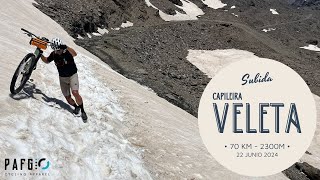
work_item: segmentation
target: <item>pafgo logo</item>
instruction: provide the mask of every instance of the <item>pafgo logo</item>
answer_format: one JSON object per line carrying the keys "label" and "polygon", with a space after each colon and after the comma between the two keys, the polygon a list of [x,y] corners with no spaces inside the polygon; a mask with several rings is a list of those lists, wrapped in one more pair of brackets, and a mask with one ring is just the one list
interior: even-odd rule
{"label": "pafgo logo", "polygon": [[5,170],[19,170],[21,171],[26,170],[30,170],[30,171],[39,169],[44,170],[45,170],[49,169],[50,165],[50,161],[46,160],[46,158],[36,159],[23,159],[25,158],[17,159],[16,158],[12,159],[6,158],[5,161]]}

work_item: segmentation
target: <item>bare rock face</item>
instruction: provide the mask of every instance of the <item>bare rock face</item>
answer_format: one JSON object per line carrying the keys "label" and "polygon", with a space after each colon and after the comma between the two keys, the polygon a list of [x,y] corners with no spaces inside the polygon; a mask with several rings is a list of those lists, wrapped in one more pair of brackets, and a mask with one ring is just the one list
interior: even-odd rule
{"label": "bare rock face", "polygon": [[307,175],[308,178],[311,179],[320,179],[320,170],[315,168],[306,162],[302,162],[304,163],[296,163],[297,168],[301,170],[301,172],[302,172]]}
{"label": "bare rock face", "polygon": [[179,0],[168,0],[171,2],[176,5],[181,6],[183,5],[181,1]]}
{"label": "bare rock face", "polygon": [[290,0],[289,2],[293,5],[298,7],[309,6],[316,6],[320,5],[320,1],[318,0]]}
{"label": "bare rock face", "polygon": [[[144,24],[153,25],[164,22],[159,16],[158,10],[147,6],[145,0],[91,0],[87,1],[75,0],[66,0],[62,2],[58,0],[36,0],[37,3],[33,5],[63,26],[68,33],[73,37],[77,37],[78,34],[82,36],[88,33],[97,32],[98,28],[115,28],[120,27],[121,24],[127,21],[132,22],[137,25],[146,25]],[[184,4],[179,0],[150,0],[151,3],[164,12],[171,15],[175,15],[177,11],[182,13],[186,13],[176,6],[181,6]],[[196,0],[193,2],[201,8],[207,7],[200,0]]]}
{"label": "bare rock face", "polygon": [[87,33],[97,32],[98,27],[103,28],[115,28],[120,26],[123,22],[130,21],[139,24],[143,23],[147,21],[154,22],[158,22],[162,20],[160,19],[154,20],[156,10],[150,9],[146,6],[144,1],[138,0],[92,0],[88,1],[74,0],[66,0],[62,2],[58,0],[35,0],[39,4],[34,4],[36,7],[56,21],[61,24],[70,35],[77,38],[77,35],[84,35]]}

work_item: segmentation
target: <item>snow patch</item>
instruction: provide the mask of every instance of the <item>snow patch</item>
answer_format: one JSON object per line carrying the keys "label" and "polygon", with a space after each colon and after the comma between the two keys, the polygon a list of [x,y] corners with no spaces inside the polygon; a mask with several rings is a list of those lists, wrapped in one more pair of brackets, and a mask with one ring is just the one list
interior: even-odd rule
{"label": "snow patch", "polygon": [[88,32],[87,35],[89,38],[93,38],[92,37]]}
{"label": "snow patch", "polygon": [[148,7],[153,7],[153,8],[158,10],[158,8],[153,5],[150,1],[151,0],[145,0],[145,4],[146,3]]}
{"label": "snow patch", "polygon": [[314,51],[320,52],[320,48],[316,45],[309,44],[308,46],[300,47],[301,48],[309,50]]}
{"label": "snow patch", "polygon": [[277,29],[275,28],[267,28],[269,29],[264,29],[261,31],[266,32],[272,31]]}
{"label": "snow patch", "polygon": [[234,13],[230,13],[236,17],[238,17],[238,15]]}
{"label": "snow patch", "polygon": [[187,60],[189,61],[197,67],[203,72],[205,73],[211,78],[223,67],[237,60],[248,59],[256,57],[253,53],[246,51],[239,50],[235,49],[231,49],[227,50],[216,50],[212,51],[208,50],[189,50],[188,53]]}
{"label": "snow patch", "polygon": [[275,10],[277,9],[270,9],[271,13],[274,14],[278,15],[279,13]]}
{"label": "snow patch", "polygon": [[167,14],[160,10],[152,4],[149,0],[145,0],[147,6],[152,7],[155,9],[159,10],[159,14],[162,19],[166,21],[176,21],[193,20],[197,20],[199,15],[204,15],[204,13],[198,6],[191,2],[186,0],[182,0],[180,1],[184,4],[181,6],[174,5],[177,7],[183,10],[186,14],[181,13],[177,11],[175,11],[176,13],[175,15],[171,15]]}
{"label": "snow patch", "polygon": [[80,35],[78,33],[77,38],[78,39],[85,39]]}
{"label": "snow patch", "polygon": [[203,0],[201,1],[209,7],[215,9],[224,8],[222,7],[227,6],[227,4],[222,3],[221,0]]}
{"label": "snow patch", "polygon": [[101,34],[102,34],[102,35],[106,33],[106,34],[110,32],[108,30],[104,28],[102,30],[99,26],[97,31]]}
{"label": "snow patch", "polygon": [[129,21],[125,21],[127,22],[121,24],[121,27],[124,28],[133,26],[133,23]]}
{"label": "snow patch", "polygon": [[120,27],[115,27],[117,28],[111,28],[111,30],[120,30]]}
{"label": "snow patch", "polygon": [[201,174],[197,173],[198,174],[194,174],[194,178],[195,177],[198,179],[203,179],[203,176]]}
{"label": "snow patch", "polygon": [[92,35],[97,36],[103,36],[99,33],[93,32]]}
{"label": "snow patch", "polygon": [[186,14],[181,13],[177,11],[175,15],[169,15],[161,11],[159,11],[160,15],[160,17],[166,21],[175,21],[192,20],[197,20],[199,15],[204,15],[204,13],[198,6],[193,3],[189,1],[182,0],[180,1],[184,4],[181,6],[175,6],[177,7],[184,11]]}
{"label": "snow patch", "polygon": [[235,9],[237,7],[233,5],[233,6],[230,7],[230,9]]}

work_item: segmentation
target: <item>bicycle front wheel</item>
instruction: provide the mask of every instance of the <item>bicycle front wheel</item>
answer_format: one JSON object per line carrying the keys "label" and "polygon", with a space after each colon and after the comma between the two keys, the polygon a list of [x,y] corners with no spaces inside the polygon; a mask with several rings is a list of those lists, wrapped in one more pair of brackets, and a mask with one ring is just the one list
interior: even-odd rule
{"label": "bicycle front wheel", "polygon": [[35,56],[33,53],[29,53],[23,58],[16,70],[12,78],[11,84],[10,87],[10,91],[12,94],[16,94],[20,92],[23,88],[26,83],[30,77],[33,70],[33,65],[35,62]]}

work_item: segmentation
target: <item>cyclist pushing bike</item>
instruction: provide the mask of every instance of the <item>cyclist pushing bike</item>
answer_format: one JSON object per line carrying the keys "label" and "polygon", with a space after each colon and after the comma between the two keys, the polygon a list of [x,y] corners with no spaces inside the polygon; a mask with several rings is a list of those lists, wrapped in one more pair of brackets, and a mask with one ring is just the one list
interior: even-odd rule
{"label": "cyclist pushing bike", "polygon": [[[43,53],[41,56],[42,61],[46,63],[50,63],[50,62],[54,61],[57,68],[58,69],[60,85],[61,90],[68,103],[74,107],[73,113],[78,115],[81,109],[81,116],[84,122],[87,120],[87,116],[83,106],[83,100],[79,92],[79,83],[76,64],[75,63],[74,58],[77,54],[73,49],[67,46],[58,38],[53,38],[50,43],[51,47],[54,51],[50,53],[48,57],[43,56]],[[71,97],[71,93],[74,96],[75,100]]]}
{"label": "cyclist pushing bike", "polygon": [[[31,38],[29,44],[36,47],[35,51],[32,53],[28,53],[22,60],[15,71],[11,81],[10,87],[10,91],[12,95],[18,94],[22,90],[36,68],[39,59],[41,58],[43,62],[48,63],[54,61],[57,67],[59,74],[60,86],[63,94],[70,105],[74,106],[73,114],[79,114],[81,109],[81,116],[84,122],[87,122],[87,116],[84,109],[83,104],[82,98],[79,93],[79,84],[76,63],[75,65],[74,58],[77,54],[72,48],[68,47],[58,38],[53,38],[51,43],[47,38],[38,36],[32,33],[25,29],[21,28],[24,33]],[[43,57],[43,50],[46,50],[49,43],[54,51],[47,57]],[[76,101],[72,100],[71,93],[75,97]]]}

